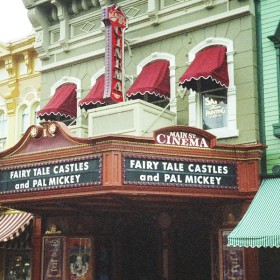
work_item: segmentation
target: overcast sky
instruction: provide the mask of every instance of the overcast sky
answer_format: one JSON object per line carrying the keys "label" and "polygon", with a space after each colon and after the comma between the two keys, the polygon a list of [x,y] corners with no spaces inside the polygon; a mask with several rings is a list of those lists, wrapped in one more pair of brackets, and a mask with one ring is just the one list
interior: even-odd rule
{"label": "overcast sky", "polygon": [[0,42],[5,43],[12,42],[17,40],[22,39],[33,33],[32,26],[28,18],[27,14],[27,10],[24,6],[22,0],[1,0],[0,7],[1,11],[0,22]]}

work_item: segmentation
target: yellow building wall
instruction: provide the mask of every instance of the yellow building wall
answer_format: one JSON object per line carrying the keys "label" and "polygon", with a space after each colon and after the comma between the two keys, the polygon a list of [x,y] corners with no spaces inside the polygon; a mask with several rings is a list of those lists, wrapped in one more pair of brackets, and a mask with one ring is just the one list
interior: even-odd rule
{"label": "yellow building wall", "polygon": [[[40,94],[41,76],[39,71],[40,67],[40,61],[34,48],[35,36],[33,35],[24,39],[6,44],[0,43],[0,117],[3,112],[7,119],[7,132],[5,136],[0,136],[0,151],[8,148],[16,144],[22,136],[26,128],[35,123],[35,108],[39,103]],[[25,113],[27,113],[24,118],[25,121],[23,126],[23,111],[26,107]]]}

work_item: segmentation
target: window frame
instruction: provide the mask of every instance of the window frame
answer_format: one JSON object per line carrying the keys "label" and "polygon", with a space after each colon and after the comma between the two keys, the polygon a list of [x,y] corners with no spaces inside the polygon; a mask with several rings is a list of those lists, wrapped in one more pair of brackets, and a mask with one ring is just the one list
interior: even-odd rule
{"label": "window frame", "polygon": [[37,114],[40,109],[40,102],[38,101],[39,102],[34,102],[31,107],[31,111],[32,115],[30,116],[31,118],[32,124],[39,125],[40,121],[40,120],[41,119],[37,118]]}
{"label": "window frame", "polygon": [[27,105],[23,105],[21,109],[21,135],[23,135],[30,125],[30,113],[28,109],[29,109]]}
{"label": "window frame", "polygon": [[[218,139],[235,137],[239,136],[239,130],[237,129],[236,98],[236,89],[234,81],[234,66],[233,55],[234,57],[233,41],[225,38],[212,37],[206,39],[200,43],[190,50],[189,54],[188,65],[190,65],[198,52],[208,47],[216,45],[221,45],[227,48],[227,60],[229,81],[229,85],[227,89],[227,126],[222,128],[208,129],[207,131],[215,135]],[[202,95],[190,89],[189,100],[189,125],[202,129],[203,129],[202,120]]]}
{"label": "window frame", "polygon": [[18,101],[16,112],[16,131],[15,133],[16,137],[16,141],[17,141],[22,137],[25,132],[26,131],[23,131],[22,121],[23,121],[22,117],[24,117],[22,115],[24,108],[27,108],[28,113],[29,111],[28,118],[28,128],[29,126],[37,123],[35,117],[34,119],[35,113],[35,109],[40,103],[39,95],[35,88],[31,87],[26,87],[20,94],[20,96],[17,101]]}
{"label": "window frame", "polygon": [[4,110],[0,108],[0,132],[1,130],[0,137],[0,142],[3,143],[4,146],[8,135],[8,118],[6,113],[5,110]]}

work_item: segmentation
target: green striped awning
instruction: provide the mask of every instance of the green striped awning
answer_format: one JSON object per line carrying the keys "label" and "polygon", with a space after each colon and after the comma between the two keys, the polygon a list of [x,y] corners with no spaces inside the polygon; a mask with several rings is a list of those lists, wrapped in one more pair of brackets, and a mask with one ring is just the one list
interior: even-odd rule
{"label": "green striped awning", "polygon": [[228,237],[228,245],[236,247],[280,247],[280,178],[274,178],[272,179],[264,179],[257,193],[244,216],[237,226],[230,234]]}

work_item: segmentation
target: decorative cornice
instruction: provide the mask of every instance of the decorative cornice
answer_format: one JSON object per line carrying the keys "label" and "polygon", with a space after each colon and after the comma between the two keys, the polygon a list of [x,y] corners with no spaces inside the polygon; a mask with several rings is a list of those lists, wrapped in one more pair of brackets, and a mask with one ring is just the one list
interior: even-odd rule
{"label": "decorative cornice", "polygon": [[[58,0],[51,0],[51,4],[55,5],[57,11],[57,15],[58,19],[60,22],[60,26],[59,31],[60,29],[60,34],[59,43],[65,53],[69,51],[69,43],[68,45],[70,35],[69,18],[68,10],[66,5],[64,1]],[[71,7],[74,13],[76,14],[79,12],[77,7],[77,3],[74,1],[72,1]]]}
{"label": "decorative cornice", "polygon": [[[245,7],[238,8],[232,11],[223,12],[223,13],[194,21],[190,23],[183,24],[180,26],[172,27],[168,29],[144,36],[134,38],[130,43],[131,47],[136,47],[146,42],[150,42],[151,43],[170,36],[176,34],[185,33],[189,32],[194,29],[201,28],[212,25],[216,24],[218,22],[222,22],[227,21],[238,16],[249,14],[251,13],[250,6],[243,6]],[[41,69],[42,72],[56,69],[70,65],[76,62],[80,62],[95,58],[102,57],[104,54],[105,49],[103,48],[73,57],[68,59],[64,59],[63,61],[59,61],[42,66]],[[73,50],[77,46],[82,46],[89,38],[81,36],[75,40],[71,40],[71,44],[69,46],[69,51]],[[92,34],[94,39],[87,42],[91,44],[105,39],[100,29],[96,33]],[[58,45],[54,46],[50,46],[50,52],[59,52]],[[128,33],[129,35],[129,31],[134,31],[134,22],[130,26]],[[148,21],[146,16],[147,25],[150,25],[150,21]]]}
{"label": "decorative cornice", "polygon": [[49,43],[49,31],[48,29],[50,25],[45,15],[38,7],[31,8],[33,9],[28,10],[28,15],[29,19],[33,26],[35,30],[35,42],[34,47],[36,50],[38,54],[41,59],[48,59],[49,57],[48,49]]}

